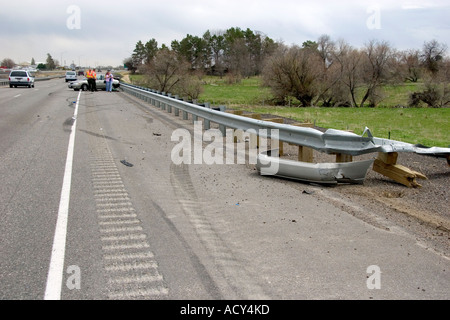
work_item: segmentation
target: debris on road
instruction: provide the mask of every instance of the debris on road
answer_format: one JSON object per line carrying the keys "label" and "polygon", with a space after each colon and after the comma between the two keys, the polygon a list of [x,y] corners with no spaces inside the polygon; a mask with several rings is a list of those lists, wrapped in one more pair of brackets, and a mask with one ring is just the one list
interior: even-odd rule
{"label": "debris on road", "polygon": [[120,161],[122,164],[128,167],[134,167],[134,165],[130,163],[125,160]]}

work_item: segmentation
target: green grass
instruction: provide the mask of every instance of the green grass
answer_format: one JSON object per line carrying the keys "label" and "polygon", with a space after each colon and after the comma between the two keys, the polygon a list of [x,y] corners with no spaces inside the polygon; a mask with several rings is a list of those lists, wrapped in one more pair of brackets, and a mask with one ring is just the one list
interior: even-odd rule
{"label": "green grass", "polygon": [[423,83],[403,83],[405,84],[392,85],[388,85],[383,87],[381,91],[382,99],[378,106],[383,107],[391,107],[399,105],[404,106],[408,106],[409,97],[410,93],[417,91],[423,90]]}
{"label": "green grass", "polygon": [[336,108],[314,107],[307,108],[291,107],[281,107],[271,106],[266,102],[270,100],[270,89],[260,87],[260,79],[256,77],[248,79],[243,79],[240,83],[229,85],[225,78],[221,79],[217,77],[206,77],[204,91],[200,98],[202,102],[207,101],[214,105],[224,104],[229,108],[276,115],[306,122],[312,122],[321,127],[352,131],[361,135],[367,126],[375,136],[381,138],[389,138],[415,144],[419,143],[424,145],[446,147],[450,146],[450,109],[446,108],[393,108],[398,105],[407,106],[410,93],[419,89],[423,84],[412,83],[386,86],[382,89],[383,99],[377,108]]}
{"label": "green grass", "polygon": [[257,113],[268,113],[279,116],[293,119],[304,122],[311,122],[320,127],[344,130],[351,130],[357,134],[362,134],[365,128],[368,127],[374,136],[381,138],[389,138],[400,141],[416,144],[418,143],[430,146],[448,147],[450,143],[450,108],[433,109],[427,108],[408,108],[404,109],[383,107],[375,108],[321,108],[317,107],[305,108],[273,107],[262,107],[254,106],[252,107],[239,107],[238,109],[250,111]]}
{"label": "green grass", "polygon": [[257,77],[247,78],[242,80],[236,84],[228,84],[226,77],[221,78],[217,77],[204,77],[205,86],[203,87],[204,91],[199,100],[202,102],[209,102],[214,105],[223,104],[229,106],[240,105],[238,106],[249,105],[264,105],[271,96],[270,93],[270,89],[264,88],[260,85],[260,79]]}
{"label": "green grass", "polygon": [[[336,108],[314,107],[305,108],[293,107],[280,107],[270,106],[268,102],[271,97],[270,89],[260,86],[260,78],[256,77],[245,79],[235,84],[229,84],[226,77],[204,77],[204,91],[198,100],[202,102],[209,102],[213,105],[225,105],[229,108],[276,115],[306,122],[312,122],[321,127],[345,130],[351,130],[357,134],[361,134],[367,126],[375,136],[381,138],[389,138],[415,144],[419,143],[424,145],[446,147],[450,146],[450,108],[393,108],[398,105],[407,106],[409,94],[420,89],[422,84],[411,83],[385,86],[382,90],[383,99],[376,108]],[[140,75],[132,76],[133,82],[138,82]]]}

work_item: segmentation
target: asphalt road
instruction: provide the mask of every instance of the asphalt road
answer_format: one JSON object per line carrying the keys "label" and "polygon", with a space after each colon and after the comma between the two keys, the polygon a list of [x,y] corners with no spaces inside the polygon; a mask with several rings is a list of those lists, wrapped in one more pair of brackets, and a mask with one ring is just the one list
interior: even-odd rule
{"label": "asphalt road", "polygon": [[[0,87],[0,300],[43,300],[48,293],[61,291],[60,299],[90,299],[223,300],[375,299],[450,299],[450,258],[423,247],[407,230],[391,225],[388,231],[358,219],[319,197],[303,192],[309,185],[259,176],[252,165],[175,165],[171,159],[171,152],[178,143],[170,139],[175,129],[184,128],[192,132],[193,124],[121,92],[76,92],[69,89],[63,79],[38,82],[35,89]],[[50,270],[55,267],[51,252],[55,250],[54,243],[63,244],[62,278],[54,282],[49,281]],[[67,229],[54,241],[63,202],[68,202]],[[66,171],[71,136],[74,140],[73,157],[70,169]],[[69,171],[71,182],[69,190],[62,184]]]}

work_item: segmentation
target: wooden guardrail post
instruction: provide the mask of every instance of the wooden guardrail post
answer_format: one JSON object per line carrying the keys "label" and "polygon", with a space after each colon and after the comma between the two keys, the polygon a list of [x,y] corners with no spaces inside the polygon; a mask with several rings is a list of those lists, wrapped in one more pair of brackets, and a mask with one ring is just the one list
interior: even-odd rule
{"label": "wooden guardrail post", "polygon": [[336,162],[338,163],[353,162],[353,156],[345,154],[339,153],[337,154],[336,155]]}
{"label": "wooden guardrail post", "polygon": [[373,170],[393,180],[410,188],[418,188],[422,187],[416,180],[417,178],[427,180],[426,176],[401,165],[397,164],[398,153],[379,153],[377,159],[374,160]]}
{"label": "wooden guardrail post", "polygon": [[[314,161],[314,151],[312,148],[304,146],[298,146],[298,161],[303,162],[313,163]],[[313,123],[300,123],[296,124],[293,124],[294,126],[311,128],[315,127]]]}
{"label": "wooden guardrail post", "polygon": [[[250,148],[259,148],[260,144],[259,142],[259,138],[258,134],[251,134],[250,137]],[[245,117],[260,120],[262,120],[262,115],[260,114],[244,114],[241,116]]]}
{"label": "wooden guardrail post", "polygon": [[[283,156],[284,154],[284,142],[280,140],[276,141],[275,139],[274,144],[278,143],[279,147],[279,156]],[[277,123],[284,124],[284,119],[282,118],[271,118],[269,119],[264,119],[265,121]]]}

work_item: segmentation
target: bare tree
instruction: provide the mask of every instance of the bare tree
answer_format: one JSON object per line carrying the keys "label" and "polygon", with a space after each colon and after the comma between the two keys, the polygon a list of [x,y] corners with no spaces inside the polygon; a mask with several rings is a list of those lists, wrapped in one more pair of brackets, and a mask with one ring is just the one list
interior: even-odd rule
{"label": "bare tree", "polygon": [[416,83],[422,75],[422,67],[420,61],[420,51],[412,49],[397,53],[398,64],[398,68],[395,70],[398,72],[398,76],[401,77],[401,80]]}
{"label": "bare tree", "polygon": [[173,92],[176,87],[180,82],[183,77],[185,77],[188,72],[190,65],[185,61],[180,59],[178,55],[174,52],[166,48],[158,51],[151,63],[147,64],[143,69],[143,72],[146,76],[149,87],[162,92]]}
{"label": "bare tree", "polygon": [[375,106],[379,99],[378,90],[380,86],[386,82],[389,77],[389,64],[392,58],[392,49],[388,43],[384,41],[379,42],[372,39],[366,46],[363,51],[364,55],[363,54],[364,59],[362,67],[363,68],[362,79],[366,88],[366,90],[360,103],[360,107],[363,107],[366,101],[369,101],[371,106]]}
{"label": "bare tree", "polygon": [[444,107],[450,107],[450,58],[442,58],[440,62],[439,69],[434,73],[430,72],[424,75],[424,88],[422,91],[414,92],[410,95],[409,105],[413,107],[417,107],[424,103],[428,106],[433,108]]}
{"label": "bare tree", "polygon": [[176,93],[190,100],[197,100],[203,91],[203,85],[202,81],[203,73],[200,71],[196,71],[194,72],[186,73],[185,76],[181,77],[179,84],[176,87]]}
{"label": "bare tree", "polygon": [[150,88],[163,92],[179,95],[192,100],[198,98],[202,91],[201,80],[203,73],[200,71],[192,72],[190,64],[182,58],[174,51],[170,50],[167,48],[161,48],[156,54],[154,58],[150,63],[143,66],[143,72],[146,78],[146,85]]}
{"label": "bare tree", "polygon": [[[358,89],[361,85],[362,81],[362,75],[361,68],[363,61],[363,54],[359,51],[351,46],[343,40],[339,40],[338,48],[335,53],[334,58],[339,64],[340,68],[341,75],[339,85],[341,89],[339,90],[344,97],[346,96],[342,92],[347,91],[350,96],[350,102],[351,106],[356,107],[359,105],[357,101],[357,93]],[[347,88],[345,90],[341,88]],[[342,100],[346,100],[345,98]]]}
{"label": "bare tree", "polygon": [[279,48],[277,52],[272,57],[268,59],[263,72],[263,80],[266,85],[270,87],[278,102],[285,101],[291,96],[299,100],[303,107],[311,106],[313,100],[318,94],[317,84],[320,79],[321,71],[321,59],[313,49],[307,48],[300,48],[296,45],[289,48],[283,46]]}
{"label": "bare tree", "polygon": [[3,67],[7,67],[5,68],[11,69],[15,66],[15,62],[11,59],[10,58],[6,58],[1,61],[1,66]]}
{"label": "bare tree", "polygon": [[321,35],[317,42],[317,53],[322,62],[322,67],[323,71],[318,85],[319,94],[314,104],[317,105],[321,100],[323,106],[347,106],[351,105],[349,101],[347,91],[345,88],[342,78],[344,76],[343,69],[343,63],[342,59],[346,49],[346,45],[341,41],[337,44],[327,35]]}
{"label": "bare tree", "polygon": [[440,43],[436,40],[432,40],[428,42],[425,42],[422,51],[421,58],[424,65],[426,69],[432,73],[433,75],[438,73],[439,69],[440,63],[443,59],[447,50],[447,45],[443,43]]}
{"label": "bare tree", "polygon": [[329,35],[323,35],[321,36],[320,36],[317,42],[317,47],[318,53],[321,58],[323,62],[324,68],[328,68],[329,66],[333,64],[334,60],[333,58],[336,47],[335,43],[331,39]]}

